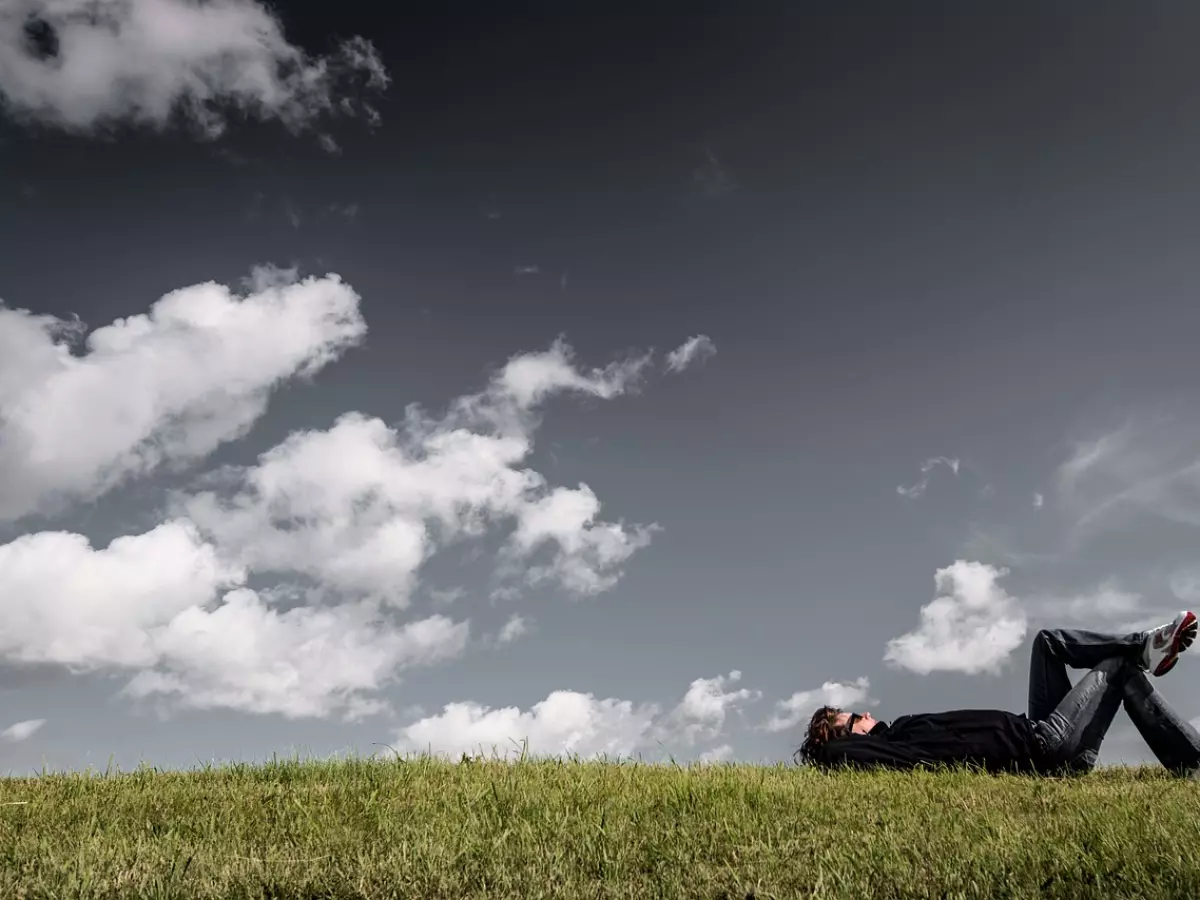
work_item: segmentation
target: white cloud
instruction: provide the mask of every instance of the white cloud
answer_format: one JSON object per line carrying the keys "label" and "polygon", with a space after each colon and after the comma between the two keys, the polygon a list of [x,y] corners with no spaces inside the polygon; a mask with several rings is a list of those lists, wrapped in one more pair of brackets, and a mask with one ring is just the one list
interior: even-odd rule
{"label": "white cloud", "polygon": [[438,615],[393,628],[371,604],[346,604],[330,608],[297,607],[282,613],[269,608],[253,590],[232,590],[212,612],[194,606],[178,615],[155,635],[154,646],[161,656],[162,666],[136,674],[122,692],[131,697],[169,696],[176,707],[196,709],[228,708],[253,713],[278,713],[290,718],[326,717],[341,709],[349,721],[386,710],[386,704],[368,696],[393,681],[397,672],[409,667],[426,666],[460,655],[467,645],[469,626]]}
{"label": "white cloud", "polygon": [[[260,0],[222,0],[197,4],[190,0],[9,0],[0,10],[0,98],[17,116],[72,131],[88,131],[124,121],[163,129],[178,114],[202,135],[213,139],[224,131],[229,113],[282,122],[291,131],[303,130],[320,116],[363,114],[374,123],[379,113],[353,96],[355,82],[369,92],[384,89],[390,80],[372,44],[358,36],[342,42],[332,55],[313,57],[285,39],[279,19]],[[31,27],[44,38],[39,42],[31,40]]]}
{"label": "white cloud", "polygon": [[497,637],[498,644],[505,644],[510,643],[529,633],[530,627],[530,623],[528,619],[517,614],[512,614],[500,631]]}
{"label": "white cloud", "polygon": [[81,535],[46,532],[24,536],[0,547],[0,613],[6,625],[0,632],[0,658],[19,663],[54,663],[85,671],[108,667],[138,670],[123,692],[132,697],[166,696],[176,708],[222,708],[296,716],[327,716],[342,709],[350,719],[384,708],[369,696],[405,667],[430,664],[463,652],[469,627],[438,615],[396,628],[368,604],[349,604],[328,609],[299,607],[283,612],[271,609],[257,593],[237,587],[246,573],[223,564],[189,521],[170,521],[145,534],[119,538],[103,549],[93,549]]}
{"label": "white cloud", "polygon": [[1169,586],[1172,593],[1176,598],[1186,603],[1195,603],[1200,602],[1200,569],[1188,566],[1172,573],[1169,579]]}
{"label": "white cloud", "polygon": [[588,372],[580,371],[574,363],[574,352],[561,336],[547,350],[516,355],[498,372],[485,393],[460,399],[454,411],[456,416],[467,421],[482,420],[498,423],[518,412],[527,412],[553,393],[572,392],[608,399],[636,389],[652,357],[651,353],[615,361],[604,368],[594,368]]}
{"label": "white cloud", "polygon": [[401,729],[396,740],[408,751],[454,756],[464,753],[507,756],[519,750],[522,743],[527,741],[528,754],[539,756],[555,756],[577,754],[582,758],[625,757],[647,743],[657,708],[651,705],[636,706],[628,700],[597,699],[591,694],[559,689],[523,713],[518,707],[490,708],[472,702],[448,703],[440,714],[424,718]]}
{"label": "white cloud", "polygon": [[818,708],[826,705],[852,710],[874,705],[878,702],[869,697],[870,683],[866,676],[847,683],[826,681],[820,688],[797,692],[785,699],[776,702],[773,713],[763,727],[768,732],[785,731],[807,722]]}
{"label": "white cloud", "polygon": [[665,740],[679,740],[689,747],[700,741],[713,740],[721,735],[728,715],[748,703],[757,701],[761,696],[761,691],[746,689],[726,690],[741,679],[742,673],[735,669],[727,675],[693,680],[680,703],[665,718],[657,730]]}
{"label": "white cloud", "polygon": [[11,743],[23,742],[33,736],[45,723],[46,719],[35,719],[18,722],[0,732],[0,741]]}
{"label": "white cloud", "polygon": [[681,372],[692,364],[700,362],[716,354],[716,347],[712,340],[706,335],[697,335],[691,337],[681,345],[667,355],[666,360],[668,370],[676,373]]}
{"label": "white cloud", "polygon": [[[651,530],[596,521],[599,504],[588,488],[550,490],[540,474],[519,466],[531,450],[539,403],[560,391],[611,398],[632,387],[649,356],[583,372],[572,363],[569,347],[559,340],[546,352],[514,356],[479,393],[459,398],[436,420],[410,406],[401,429],[351,412],[326,431],[294,433],[246,469],[221,469],[207,479],[213,490],[173,497],[174,517],[148,533],[121,538],[97,550],[82,535],[54,532],[32,533],[0,547],[0,659],[59,664],[82,670],[111,666],[135,671],[123,694],[171,708],[223,708],[296,717],[325,717],[340,711],[350,720],[388,708],[375,694],[407,667],[428,665],[464,652],[470,625],[438,615],[399,625],[393,609],[407,605],[423,562],[441,547],[511,524],[504,576],[525,582],[552,579],[583,593],[607,589],[619,576],[619,567]],[[226,329],[244,356],[281,356],[280,344],[312,347],[317,341],[287,334],[274,310],[287,294],[302,308],[321,284],[265,286],[288,273],[276,270],[253,275],[265,292],[257,316],[222,291],[204,292],[188,311],[195,327],[223,335],[222,325],[248,315],[251,325]],[[202,381],[214,398],[237,396],[266,381],[259,369],[239,370],[231,350],[202,343],[211,372],[188,360],[181,372]],[[157,319],[144,317],[95,343],[93,354],[119,353],[154,333]],[[123,379],[107,373],[101,384],[116,397],[95,389],[90,415],[122,407],[118,388],[138,384],[145,369],[134,366]],[[224,423],[202,422],[198,436],[172,422],[174,440],[190,452],[231,431]],[[9,397],[34,366],[0,368]],[[251,574],[279,576],[277,586],[257,592],[244,587]],[[307,360],[294,353],[292,367],[308,372],[325,361],[311,348]],[[167,343],[150,357],[200,351],[186,341]],[[512,640],[528,622],[515,616],[504,629]],[[117,447],[135,442],[126,420]],[[616,716],[624,707],[600,704],[599,711]],[[172,397],[170,384],[153,388]]]}
{"label": "white cloud", "polygon": [[938,596],[921,609],[921,623],[918,629],[889,641],[883,660],[921,674],[937,671],[955,671],[973,674],[983,672],[998,673],[1000,666],[1024,638],[1027,627],[1026,615],[1017,600],[1007,594],[996,582],[1008,572],[985,564],[960,560],[936,572],[935,579]]}
{"label": "white cloud", "polygon": [[1144,602],[1142,595],[1120,589],[1113,581],[1106,581],[1091,591],[1070,595],[1046,595],[1029,598],[1025,605],[1030,612],[1041,618],[1102,626],[1110,626],[1117,622],[1128,622],[1137,620],[1145,615]]}
{"label": "white cloud", "polygon": [[[638,704],[613,698],[597,699],[593,694],[564,690],[555,691],[523,713],[517,706],[492,709],[473,702],[448,703],[440,714],[426,717],[399,730],[397,740],[406,750],[454,756],[467,753],[511,755],[528,739],[528,753],[537,756],[576,754],[584,758],[628,756],[643,748],[664,745],[690,749],[696,742],[720,737],[728,714],[761,696],[759,691],[726,689],[742,677],[736,669],[725,676],[694,679],[681,702],[664,716],[657,704]],[[728,748],[707,751],[724,758]]]}
{"label": "white cloud", "polygon": [[931,478],[933,469],[937,466],[941,465],[951,469],[956,477],[960,467],[960,460],[956,458],[951,458],[940,456],[927,459],[922,465],[920,471],[922,476],[919,481],[909,486],[900,486],[896,488],[898,494],[913,499],[919,498],[925,493]]}
{"label": "white cloud", "polygon": [[1061,505],[1073,517],[1072,538],[1077,543],[1091,533],[1131,515],[1153,516],[1178,524],[1200,526],[1200,427],[1187,417],[1160,415],[1153,417],[1131,418],[1122,426],[1091,440],[1077,443],[1071,455],[1058,469],[1056,487]]}
{"label": "white cloud", "polygon": [[[516,527],[502,555],[498,576],[531,584],[556,583],[577,594],[595,594],[613,587],[630,555],[647,544],[655,526],[625,526],[596,520],[600,504],[588,487],[549,489],[541,474],[519,466],[531,451],[536,405],[555,392],[572,391],[599,397],[614,397],[630,385],[649,358],[626,361],[584,374],[572,366],[569,347],[559,340],[549,351],[512,357],[483,392],[457,399],[444,417],[434,420],[411,406],[401,430],[357,413],[345,414],[327,431],[298,432],[260,457],[258,465],[235,473],[236,492],[228,498],[211,491],[178,498],[178,511],[196,521],[234,563],[259,571],[298,573],[316,580],[323,588],[407,606],[423,562],[440,546],[459,539],[482,536],[488,529],[511,521]],[[531,563],[530,557],[549,548],[549,562]]]}
{"label": "white cloud", "polygon": [[592,595],[611,589],[622,575],[621,566],[638,550],[647,547],[657,526],[635,526],[627,529],[622,523],[595,522],[600,508],[599,500],[587,485],[582,485],[577,489],[557,488],[538,500],[524,505],[517,514],[518,524],[508,549],[509,558],[523,561],[545,544],[555,545],[554,558],[546,564],[526,567],[526,578],[531,584],[556,583],[579,595]]}
{"label": "white cloud", "polygon": [[1043,494],[1039,493],[1034,493],[1033,498],[1033,506],[1038,509],[1042,508],[1044,504],[1044,498]]}
{"label": "white cloud", "polygon": [[102,666],[150,666],[159,658],[152,633],[186,610],[211,604],[222,587],[241,582],[244,572],[220,563],[212,547],[202,541],[193,525],[185,521],[169,521],[142,535],[119,538],[103,549],[93,549],[84,536],[62,532],[28,534],[0,547],[0,615],[5,625],[0,631],[0,657],[27,663],[54,663],[87,670]]}
{"label": "white cloud", "polygon": [[702,753],[698,756],[698,761],[702,763],[712,763],[725,762],[731,760],[734,752],[732,746],[728,744],[723,744]]}
{"label": "white cloud", "polygon": [[365,332],[357,294],[335,275],[289,283],[287,270],[261,269],[252,278],[260,289],[241,298],[222,285],[207,283],[172,291],[154,304],[148,313],[120,319],[89,334],[82,355],[72,355],[68,338],[81,332],[80,324],[0,306],[0,521],[39,511],[52,511],[67,500],[94,498],[131,477],[143,475],[164,464],[199,460],[223,443],[242,436],[264,412],[271,390],[291,377],[309,377],[361,340]]}

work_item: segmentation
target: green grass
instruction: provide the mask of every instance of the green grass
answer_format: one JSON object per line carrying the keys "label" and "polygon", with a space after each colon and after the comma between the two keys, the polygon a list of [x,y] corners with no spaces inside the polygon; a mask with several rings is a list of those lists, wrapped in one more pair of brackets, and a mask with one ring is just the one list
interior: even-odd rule
{"label": "green grass", "polygon": [[27,779],[0,779],[0,898],[186,897],[191,898],[614,898],[937,897],[1180,898],[1200,896],[1200,783],[1172,778],[1163,769],[1106,769],[1072,779],[990,776],[965,770],[827,774],[792,766],[675,766],[547,760],[443,762],[432,759],[352,760],[290,761],[169,773],[143,768],[128,774],[49,774]]}

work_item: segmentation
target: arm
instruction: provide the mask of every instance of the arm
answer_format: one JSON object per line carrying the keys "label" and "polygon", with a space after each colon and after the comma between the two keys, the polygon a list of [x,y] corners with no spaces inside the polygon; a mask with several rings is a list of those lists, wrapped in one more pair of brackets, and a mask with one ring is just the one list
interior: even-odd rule
{"label": "arm", "polygon": [[861,769],[887,768],[892,769],[911,769],[924,763],[932,762],[909,747],[867,735],[831,739],[822,749],[817,763],[823,767],[836,767],[840,766]]}

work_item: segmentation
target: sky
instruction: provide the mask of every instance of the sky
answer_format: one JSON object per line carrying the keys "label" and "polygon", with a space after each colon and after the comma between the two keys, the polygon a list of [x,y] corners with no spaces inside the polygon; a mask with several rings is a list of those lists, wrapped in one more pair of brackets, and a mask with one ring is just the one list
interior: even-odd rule
{"label": "sky", "polygon": [[[1200,278],[1200,9],[1160,2],[961,5],[950,2],[790,4],[748,12],[713,3],[562,14],[523,4],[396,11],[370,3],[15,0],[0,8],[0,765],[5,774],[382,753],[569,754],[662,760],[790,761],[811,711],[827,702],[890,718],[965,707],[1025,711],[1030,641],[1041,627],[1142,630],[1200,601],[1200,401],[1196,389]],[[1185,718],[1200,718],[1195,659],[1155,683]],[[1104,765],[1154,760],[1120,711],[1099,758]]]}

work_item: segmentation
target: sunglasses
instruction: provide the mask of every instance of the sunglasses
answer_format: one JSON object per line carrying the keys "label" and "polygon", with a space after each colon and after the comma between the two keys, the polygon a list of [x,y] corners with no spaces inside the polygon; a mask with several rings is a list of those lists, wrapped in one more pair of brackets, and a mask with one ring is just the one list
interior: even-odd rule
{"label": "sunglasses", "polygon": [[852,713],[846,723],[845,728],[845,734],[848,735],[852,734],[856,723],[863,718],[860,714]]}

